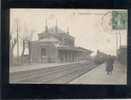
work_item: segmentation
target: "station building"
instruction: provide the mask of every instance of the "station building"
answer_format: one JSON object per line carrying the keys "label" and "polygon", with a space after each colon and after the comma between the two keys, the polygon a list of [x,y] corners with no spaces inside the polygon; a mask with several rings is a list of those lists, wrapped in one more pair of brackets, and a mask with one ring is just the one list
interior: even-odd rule
{"label": "station building", "polygon": [[38,34],[38,40],[32,41],[30,43],[30,61],[36,63],[58,63],[73,62],[77,62],[82,60],[86,60],[89,56],[89,55],[92,51],[89,50],[81,47],[76,47],[74,41],[75,43],[75,38],[68,33],[70,32],[66,32],[62,30],[56,26],[54,27],[48,28],[46,27],[44,32]]}

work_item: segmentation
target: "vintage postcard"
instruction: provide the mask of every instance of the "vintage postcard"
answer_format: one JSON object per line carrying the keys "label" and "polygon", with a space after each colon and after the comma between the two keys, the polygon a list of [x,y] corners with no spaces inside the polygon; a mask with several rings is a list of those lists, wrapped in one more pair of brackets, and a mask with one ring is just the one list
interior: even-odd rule
{"label": "vintage postcard", "polygon": [[106,84],[127,85],[127,46],[128,14],[128,10],[116,9],[80,9],[10,9],[10,55],[9,78],[9,83],[32,84]]}

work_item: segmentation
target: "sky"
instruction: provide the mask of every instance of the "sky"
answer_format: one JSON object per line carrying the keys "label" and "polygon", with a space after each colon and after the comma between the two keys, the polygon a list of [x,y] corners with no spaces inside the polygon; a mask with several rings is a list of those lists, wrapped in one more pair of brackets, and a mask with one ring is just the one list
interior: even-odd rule
{"label": "sky", "polygon": [[[47,23],[48,27],[52,27],[56,25],[56,21],[57,21],[57,25],[58,27],[66,32],[69,28],[69,34],[74,37],[75,37],[75,45],[78,46],[88,49],[93,50],[95,53],[98,49],[99,50],[105,53],[113,55],[116,55],[116,49],[118,48],[116,44],[116,35],[119,31],[121,34],[121,45],[127,45],[127,29],[123,30],[117,30],[117,31],[112,29],[112,16],[111,12],[114,10],[100,9],[102,10],[88,9],[11,9],[10,12],[10,34],[14,37],[16,37],[16,27],[18,23],[19,30],[19,34],[21,38],[29,37],[34,41],[38,39],[37,34],[43,32],[45,29],[45,23],[47,19]],[[15,46],[14,54],[16,55],[16,48]],[[20,51],[22,50],[22,46],[20,46]],[[30,34],[33,33],[33,35]],[[122,10],[117,10],[120,11]]]}

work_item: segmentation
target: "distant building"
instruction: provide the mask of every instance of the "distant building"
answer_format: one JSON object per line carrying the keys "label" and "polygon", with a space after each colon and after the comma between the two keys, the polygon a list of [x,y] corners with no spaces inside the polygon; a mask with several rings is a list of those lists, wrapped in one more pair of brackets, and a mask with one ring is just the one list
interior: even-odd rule
{"label": "distant building", "polygon": [[118,59],[122,65],[123,64],[126,65],[127,63],[127,46],[120,46],[120,47],[117,51],[117,55]]}
{"label": "distant building", "polygon": [[31,62],[40,63],[57,63],[70,62],[74,62],[82,60],[85,60],[91,52],[90,50],[79,47],[75,47],[74,43],[75,39],[75,38],[70,35],[69,32],[64,32],[64,31],[60,29],[56,26],[57,27],[48,28],[46,27],[45,31],[41,33],[38,34],[38,40],[30,42],[30,60]]}

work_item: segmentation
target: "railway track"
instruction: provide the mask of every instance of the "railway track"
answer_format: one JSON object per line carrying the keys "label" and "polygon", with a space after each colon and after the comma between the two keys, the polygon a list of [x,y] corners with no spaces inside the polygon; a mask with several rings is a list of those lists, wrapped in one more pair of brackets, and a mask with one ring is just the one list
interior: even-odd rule
{"label": "railway track", "polygon": [[85,63],[78,63],[67,65],[58,66],[54,67],[47,68],[43,68],[35,70],[25,71],[10,73],[10,82],[13,83],[25,83],[42,84],[59,84],[68,83],[84,74],[96,67],[98,66],[96,65],[92,62],[87,62]]}

